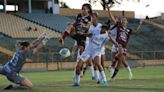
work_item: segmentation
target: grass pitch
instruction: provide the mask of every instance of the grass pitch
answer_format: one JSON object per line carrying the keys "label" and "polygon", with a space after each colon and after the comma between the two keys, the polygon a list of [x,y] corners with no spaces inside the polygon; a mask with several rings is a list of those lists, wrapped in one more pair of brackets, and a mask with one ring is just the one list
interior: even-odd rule
{"label": "grass pitch", "polygon": [[[143,68],[141,67],[139,68],[133,68],[133,78],[132,80],[128,80],[128,71],[127,73],[126,69],[121,69],[118,74],[115,80],[111,82],[109,82],[109,86],[107,87],[101,87],[100,85],[96,84],[96,81],[91,80],[89,73],[89,71],[87,71],[86,75],[81,79],[81,83],[80,87],[72,87],[73,81],[73,71],[59,71],[43,72],[39,72],[21,73],[33,82],[33,89],[28,91],[23,91],[23,92],[164,92],[164,67],[147,67]],[[10,84],[11,84],[4,76],[0,76],[0,88],[2,88]],[[3,92],[22,92],[22,91],[4,91],[3,89]],[[106,71],[107,79],[109,79],[109,73],[110,72]]]}

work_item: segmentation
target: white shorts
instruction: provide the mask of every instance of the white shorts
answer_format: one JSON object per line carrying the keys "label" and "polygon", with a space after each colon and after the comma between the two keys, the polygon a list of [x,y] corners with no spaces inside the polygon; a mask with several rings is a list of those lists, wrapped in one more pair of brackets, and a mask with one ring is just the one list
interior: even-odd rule
{"label": "white shorts", "polygon": [[85,49],[85,51],[81,54],[80,59],[84,62],[86,62],[90,57],[94,60],[95,57],[98,56],[100,57],[101,55],[101,51],[95,51],[92,49]]}
{"label": "white shorts", "polygon": [[103,48],[101,50],[101,55],[105,55],[105,46],[103,46]]}
{"label": "white shorts", "polygon": [[117,47],[114,45],[112,45],[112,53],[114,53],[118,52],[118,47]]}
{"label": "white shorts", "polygon": [[[112,48],[112,53],[117,53],[119,49],[117,46],[113,45]],[[123,48],[124,50],[125,55],[127,53],[127,49],[126,48]]]}

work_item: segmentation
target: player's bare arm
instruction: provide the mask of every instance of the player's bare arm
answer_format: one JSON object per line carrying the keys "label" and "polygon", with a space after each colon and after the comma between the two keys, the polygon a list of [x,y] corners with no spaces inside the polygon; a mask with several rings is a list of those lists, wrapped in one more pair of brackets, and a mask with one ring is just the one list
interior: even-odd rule
{"label": "player's bare arm", "polygon": [[114,5],[112,4],[109,6],[105,6],[107,7],[109,19],[114,23],[112,24],[116,24],[117,22],[113,14],[112,15],[110,8]]}

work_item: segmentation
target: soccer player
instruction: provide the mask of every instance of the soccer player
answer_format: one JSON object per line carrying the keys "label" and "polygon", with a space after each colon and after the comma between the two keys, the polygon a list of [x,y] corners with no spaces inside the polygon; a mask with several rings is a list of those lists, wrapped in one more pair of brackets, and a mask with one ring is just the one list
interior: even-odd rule
{"label": "soccer player", "polygon": [[[91,79],[94,80],[95,80],[95,77],[93,64],[91,59],[88,60],[88,61],[84,63],[82,69],[81,67],[81,72],[80,77],[83,77],[85,74],[86,69],[89,68],[91,76]],[[76,40],[75,43],[72,49],[72,55],[77,57],[76,60],[77,63],[80,59],[80,54],[81,56],[80,51],[78,48]],[[76,69],[75,69],[74,74],[75,76],[75,73]],[[86,46],[88,44],[85,44],[85,48]]]}
{"label": "soccer player", "polygon": [[[83,51],[84,51],[86,43],[86,39],[85,32],[86,34],[88,30],[91,23],[91,19],[92,9],[90,4],[83,4],[82,7],[82,13],[78,14],[78,15],[75,22],[73,24],[69,24],[66,29],[66,30],[62,36],[61,35],[60,41],[63,45],[64,43],[64,39],[68,36],[69,36],[74,39],[75,39],[77,43],[77,47],[79,52],[77,55],[77,62],[79,61],[78,56],[79,58],[79,54],[80,56]],[[90,61],[89,65],[90,64],[89,68],[91,72],[91,75],[94,79],[94,71],[92,63]]]}
{"label": "soccer player", "polygon": [[[102,25],[103,24],[99,23],[98,18],[98,13],[94,12],[96,13],[93,13],[92,18],[92,24],[89,29],[89,33],[92,33],[93,36],[99,35],[101,30]],[[101,52],[100,61],[100,63],[102,66],[104,70],[104,59],[103,55],[105,54],[105,46],[102,46],[102,48],[100,52]],[[95,76],[97,83],[99,83],[100,79],[100,74],[99,76],[100,73],[98,68],[97,65],[94,64]],[[90,40],[89,37],[88,40]]]}
{"label": "soccer player", "polygon": [[[112,21],[114,24],[115,25],[111,28],[112,32],[112,36],[114,40],[115,39],[118,42],[119,46],[120,47],[118,47],[114,45],[112,47],[112,64],[110,70],[110,80],[112,80],[116,75],[119,70],[119,68],[121,64],[122,63],[127,69],[129,73],[129,79],[132,79],[132,75],[133,77],[131,69],[126,60],[126,56],[127,46],[130,36],[132,33],[132,29],[131,29],[127,27],[128,23],[127,19],[125,17],[117,18],[119,19],[114,18],[114,17],[111,12],[110,9],[110,7],[113,5],[111,5],[106,9],[108,9],[109,17]],[[143,22],[143,20],[141,20],[139,26],[137,28],[136,32],[138,32],[141,27],[141,26]]]}
{"label": "soccer player", "polygon": [[92,13],[92,9],[90,4],[83,4],[82,9],[82,13],[78,14],[78,15],[75,22],[72,24],[73,23],[69,23],[66,29],[66,30],[62,36],[61,35],[60,41],[63,45],[64,43],[64,39],[68,36],[69,36],[74,39],[75,39],[77,43],[78,49],[80,49],[80,53],[82,53],[85,47],[86,36],[83,36],[82,34],[87,32],[91,21],[91,16],[90,16]]}
{"label": "soccer player", "polygon": [[1,74],[7,77],[8,80],[14,83],[20,85],[18,86],[9,85],[9,86],[3,89],[9,90],[24,89],[32,89],[32,85],[31,81],[24,77],[20,75],[20,72],[22,68],[25,63],[26,59],[32,55],[35,54],[45,45],[49,38],[44,36],[46,36],[46,35],[44,32],[39,38],[35,40],[31,43],[27,42],[28,41],[23,41],[18,43],[19,47],[16,50],[16,51],[13,56],[12,59],[10,59],[6,64],[5,63],[1,69],[0,67],[0,74]]}
{"label": "soccer player", "polygon": [[[89,33],[89,34],[93,34],[92,35],[89,40],[89,43],[85,49],[85,51],[81,54],[80,59],[80,60],[77,65],[76,69],[76,73],[74,82],[74,86],[79,86],[80,84],[80,75],[81,69],[83,65],[83,63],[87,61],[90,57],[94,60],[93,61],[98,68],[100,73],[101,79],[101,84],[104,86],[108,85],[107,84],[106,76],[104,72],[104,70],[100,62],[101,62],[100,59],[102,47],[104,46],[104,44],[112,37],[108,34],[107,30],[108,30],[106,26],[101,26],[101,29],[99,29],[100,34]],[[92,15],[93,19],[98,17],[97,16],[97,15],[93,13]],[[116,42],[111,39],[113,43],[114,41],[116,44]],[[94,32],[96,32],[95,30]]]}
{"label": "soccer player", "polygon": [[64,39],[68,36],[69,36],[74,39],[76,40],[78,49],[80,50],[80,55],[84,50],[85,46],[86,36],[83,35],[84,32],[85,34],[88,30],[91,20],[91,16],[90,16],[92,13],[92,9],[90,4],[83,4],[82,9],[82,13],[78,14],[78,15],[75,22],[72,24],[73,23],[69,23],[67,27],[65,32],[64,33],[60,38],[59,40],[63,45],[64,43]]}
{"label": "soccer player", "polygon": [[[98,13],[94,12],[96,13],[93,13],[92,20],[92,25],[90,27],[88,32],[91,33],[93,34],[91,35],[99,35],[101,30],[102,24],[98,22]],[[104,70],[105,53],[105,46],[103,46],[101,52],[101,64]],[[100,79],[99,75],[99,71],[97,67],[97,66],[94,65],[95,74],[95,78],[97,81],[98,84]],[[88,36],[87,38],[87,42],[89,45],[89,40],[90,40]],[[83,73],[85,74],[85,71],[87,66],[83,69]],[[90,57],[89,61],[90,59],[90,62],[93,61]]]}
{"label": "soccer player", "polygon": [[[88,31],[88,33],[92,33],[92,35],[99,35],[100,33],[100,32],[102,25],[101,23],[98,23],[98,14],[97,13],[93,13],[92,16],[92,25],[90,25],[90,27]],[[94,68],[96,75],[95,79],[96,77],[96,80],[100,79],[98,77],[99,73],[98,71],[97,73],[98,69],[94,64]],[[88,46],[89,42],[90,38],[88,36],[86,42]],[[86,70],[87,65],[83,70],[84,75]],[[92,62],[93,61],[91,57],[89,60],[89,62]],[[86,47],[87,47],[87,46],[86,45]],[[104,46],[103,45],[103,47],[104,47]],[[93,71],[93,73],[94,73],[94,72]]]}

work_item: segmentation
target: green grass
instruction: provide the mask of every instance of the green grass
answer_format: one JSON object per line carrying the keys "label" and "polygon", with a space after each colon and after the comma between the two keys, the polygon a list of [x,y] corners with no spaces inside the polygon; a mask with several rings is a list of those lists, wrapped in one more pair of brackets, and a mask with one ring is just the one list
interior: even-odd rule
{"label": "green grass", "polygon": [[[22,74],[32,81],[34,86],[32,90],[26,92],[164,92],[164,75],[163,70],[164,72],[164,67],[147,67],[145,68],[135,68],[131,69],[133,70],[134,77],[132,80],[128,80],[128,71],[127,73],[126,69],[121,69],[119,73],[114,81],[110,82],[108,87],[102,87],[97,84],[96,83],[96,82],[91,80],[90,78],[89,71],[87,71],[87,73],[85,77],[81,79],[81,83],[80,87],[72,87],[73,81],[72,79],[73,75],[73,71],[60,71],[42,72],[23,73]],[[9,84],[10,84],[4,76],[0,76],[0,86],[1,88],[6,86]],[[109,73],[106,71],[107,78],[109,79]],[[14,92],[23,92],[21,91],[11,91]],[[9,92],[7,91],[2,91],[5,92]]]}

